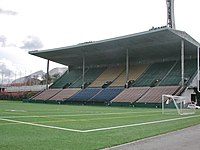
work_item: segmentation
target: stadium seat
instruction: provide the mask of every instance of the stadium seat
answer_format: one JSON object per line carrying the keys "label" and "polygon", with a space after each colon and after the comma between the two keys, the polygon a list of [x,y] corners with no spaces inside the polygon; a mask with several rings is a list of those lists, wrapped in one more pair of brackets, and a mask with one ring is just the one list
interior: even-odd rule
{"label": "stadium seat", "polygon": [[123,88],[106,88],[102,90],[98,93],[98,94],[91,98],[90,101],[94,101],[103,102],[107,101],[107,102],[112,100],[113,99],[119,94],[123,91]]}
{"label": "stadium seat", "polygon": [[107,82],[113,82],[116,78],[120,76],[120,74],[124,71],[124,67],[120,66],[112,66],[108,67],[95,81],[88,87],[95,87],[100,88]]}
{"label": "stadium seat", "polygon": [[172,67],[174,63],[175,62],[164,62],[160,63],[155,63],[153,64],[137,79],[133,85],[135,87],[145,87],[154,86],[160,83],[155,82],[157,81],[161,81],[164,77],[169,71]]}
{"label": "stadium seat", "polygon": [[66,71],[60,78],[53,83],[50,87],[52,89],[59,88],[57,89],[64,88],[68,87],[72,84],[78,79],[81,77],[82,73],[82,69],[76,69],[72,70],[70,72]]}
{"label": "stadium seat", "polygon": [[69,89],[64,89],[49,99],[49,100],[54,101],[56,101],[61,100],[61,101],[65,100],[69,98],[73,95],[80,91],[80,89],[76,88],[67,88]]}
{"label": "stadium seat", "polygon": [[84,89],[80,91],[74,95],[70,97],[67,101],[87,101],[98,93],[103,89],[100,88],[88,88]]}
{"label": "stadium seat", "polygon": [[[85,81],[84,81],[86,86],[84,87],[86,87],[99,77],[103,72],[106,68],[107,67],[100,67],[96,68],[89,68],[85,73]],[[80,78],[75,82],[71,85],[68,87],[73,88],[81,88],[82,84],[83,86],[83,80],[81,75],[81,78]]]}
{"label": "stadium seat", "polygon": [[[162,86],[179,85],[181,81],[181,62],[179,61],[177,62],[176,62],[174,66],[167,76],[163,79],[159,85]],[[196,60],[185,60],[184,76],[187,81],[193,76],[196,71],[197,65]]]}
{"label": "stadium seat", "polygon": [[37,97],[32,98],[32,100],[47,100],[59,93],[61,90],[62,89],[47,89],[49,90],[44,90],[43,92],[36,96]]}
{"label": "stadium seat", "polygon": [[128,102],[132,103],[136,101],[144,95],[150,88],[148,87],[134,87],[126,89],[122,92],[116,97],[111,101],[113,102]]}
{"label": "stadium seat", "polygon": [[181,87],[177,86],[156,86],[158,87],[153,87],[148,90],[149,91],[136,102],[139,103],[161,103],[162,95],[164,94],[168,95],[172,95],[176,94],[177,90]]}

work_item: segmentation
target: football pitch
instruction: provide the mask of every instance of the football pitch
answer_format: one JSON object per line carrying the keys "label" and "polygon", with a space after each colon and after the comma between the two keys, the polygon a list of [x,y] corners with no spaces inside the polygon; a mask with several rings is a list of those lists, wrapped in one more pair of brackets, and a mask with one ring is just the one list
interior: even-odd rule
{"label": "football pitch", "polygon": [[14,149],[23,150],[27,149],[32,150],[38,149],[47,150],[55,149],[72,150],[84,149],[85,150],[102,149],[122,144],[165,133],[200,124],[200,112],[198,109],[194,115],[181,116],[176,114],[162,115],[160,107],[156,109],[148,108],[112,107],[63,105],[43,104],[37,104],[6,101],[0,101],[0,150],[7,150]]}

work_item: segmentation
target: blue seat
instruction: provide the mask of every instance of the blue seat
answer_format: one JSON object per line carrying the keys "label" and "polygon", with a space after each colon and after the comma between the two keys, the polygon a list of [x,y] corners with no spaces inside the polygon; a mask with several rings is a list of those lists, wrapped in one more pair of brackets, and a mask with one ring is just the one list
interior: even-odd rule
{"label": "blue seat", "polygon": [[99,101],[97,102],[111,101],[113,99],[119,94],[123,91],[123,88],[106,88],[104,89],[91,99],[89,100],[92,101]]}
{"label": "blue seat", "polygon": [[94,96],[103,89],[97,88],[87,88],[85,89],[84,89],[79,92],[68,99],[68,101],[86,101],[93,97]]}

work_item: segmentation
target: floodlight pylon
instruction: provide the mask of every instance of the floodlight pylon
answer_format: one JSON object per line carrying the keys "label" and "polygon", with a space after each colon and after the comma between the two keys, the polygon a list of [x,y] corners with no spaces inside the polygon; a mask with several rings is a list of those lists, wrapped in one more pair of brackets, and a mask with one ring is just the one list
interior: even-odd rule
{"label": "floodlight pylon", "polygon": [[174,8],[174,0],[166,0],[167,8],[167,27],[174,29],[177,27],[175,27],[175,23]]}

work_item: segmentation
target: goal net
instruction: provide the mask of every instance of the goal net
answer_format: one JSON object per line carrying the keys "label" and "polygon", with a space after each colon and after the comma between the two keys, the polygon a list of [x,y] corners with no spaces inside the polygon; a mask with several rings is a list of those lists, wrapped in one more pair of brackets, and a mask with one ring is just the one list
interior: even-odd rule
{"label": "goal net", "polygon": [[166,95],[162,95],[162,114],[172,114],[187,115],[194,114],[195,112],[195,108],[188,108],[188,106],[191,102],[189,98],[188,97],[180,96]]}

